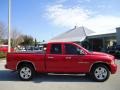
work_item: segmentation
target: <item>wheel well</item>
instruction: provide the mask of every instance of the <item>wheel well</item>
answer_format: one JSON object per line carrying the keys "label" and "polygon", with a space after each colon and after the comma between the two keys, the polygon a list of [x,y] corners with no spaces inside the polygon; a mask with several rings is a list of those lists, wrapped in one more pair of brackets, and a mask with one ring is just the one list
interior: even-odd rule
{"label": "wheel well", "polygon": [[21,66],[28,65],[30,65],[35,71],[35,68],[33,64],[30,62],[24,61],[19,63],[18,63],[17,67],[17,71]]}
{"label": "wheel well", "polygon": [[105,65],[109,70],[110,72],[111,70],[110,66],[106,63],[98,62],[100,63],[97,63],[93,64],[90,70],[90,73],[94,67],[98,65]]}

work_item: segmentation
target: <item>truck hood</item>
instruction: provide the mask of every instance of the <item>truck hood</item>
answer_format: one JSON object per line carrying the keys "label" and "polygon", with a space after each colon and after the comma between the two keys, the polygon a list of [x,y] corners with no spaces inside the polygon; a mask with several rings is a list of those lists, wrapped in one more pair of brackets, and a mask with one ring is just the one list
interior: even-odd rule
{"label": "truck hood", "polygon": [[108,55],[108,54],[100,52],[92,52],[93,55]]}
{"label": "truck hood", "polygon": [[109,60],[113,60],[115,63],[115,57],[112,55],[106,53],[98,52],[92,52],[92,55],[95,55],[96,57],[96,55],[108,58]]}
{"label": "truck hood", "polygon": [[106,56],[114,58],[112,57],[115,57],[111,55],[106,53],[98,52],[92,52],[92,56],[93,55]]}
{"label": "truck hood", "polygon": [[114,56],[106,53],[98,52],[92,52],[92,55],[97,55],[102,56],[106,56],[113,59],[116,58]]}

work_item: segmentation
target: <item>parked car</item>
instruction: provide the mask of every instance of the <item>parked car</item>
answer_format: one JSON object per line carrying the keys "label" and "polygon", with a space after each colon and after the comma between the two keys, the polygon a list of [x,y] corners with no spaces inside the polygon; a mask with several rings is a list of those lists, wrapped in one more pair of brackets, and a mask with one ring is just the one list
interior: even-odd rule
{"label": "parked car", "polygon": [[24,52],[8,53],[7,55],[7,59],[5,67],[8,69],[14,70],[18,71],[18,76],[19,74],[20,79],[24,80],[28,80],[32,79],[35,73],[35,72],[46,73],[68,73],[66,74],[77,73],[75,74],[83,73],[90,76],[95,80],[101,82],[106,80],[109,78],[110,74],[115,74],[117,69],[117,65],[116,65],[114,56],[108,54],[97,52],[90,52],[79,45],[74,43],[68,42],[55,42],[51,43],[48,43],[45,52]]}
{"label": "parked car", "polygon": [[120,45],[114,45],[116,46],[112,46],[107,49],[107,53],[108,53],[115,56],[116,58],[120,58]]}
{"label": "parked car", "polygon": [[[0,52],[2,52],[7,53],[8,51],[8,45],[0,45]],[[14,50],[14,48],[11,48],[12,53]]]}
{"label": "parked car", "polygon": [[26,51],[42,51],[43,49],[42,48],[44,47],[41,46],[37,47],[39,46],[34,47],[36,46],[30,46],[26,48]]}
{"label": "parked car", "polygon": [[27,47],[21,46],[23,47],[19,48],[18,52],[21,51],[43,51],[43,46],[35,46],[37,47],[33,46],[25,46]]}

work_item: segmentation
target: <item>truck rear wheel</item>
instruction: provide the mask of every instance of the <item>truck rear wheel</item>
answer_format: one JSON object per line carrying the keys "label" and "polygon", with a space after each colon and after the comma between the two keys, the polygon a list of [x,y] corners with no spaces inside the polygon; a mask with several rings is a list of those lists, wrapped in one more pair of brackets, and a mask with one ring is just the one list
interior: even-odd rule
{"label": "truck rear wheel", "polygon": [[33,78],[34,74],[35,71],[33,67],[29,65],[25,65],[21,66],[18,70],[18,73],[21,80],[27,81]]}
{"label": "truck rear wheel", "polygon": [[94,66],[91,73],[94,80],[100,82],[106,81],[109,77],[110,76],[110,72],[108,68],[104,65],[100,64],[99,64],[95,66]]}

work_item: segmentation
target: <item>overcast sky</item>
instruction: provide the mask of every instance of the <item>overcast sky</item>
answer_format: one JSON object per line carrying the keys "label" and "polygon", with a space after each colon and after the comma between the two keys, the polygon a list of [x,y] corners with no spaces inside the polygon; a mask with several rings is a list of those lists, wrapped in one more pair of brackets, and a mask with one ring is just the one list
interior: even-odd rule
{"label": "overcast sky", "polygon": [[[84,26],[99,33],[104,32],[111,32],[111,30],[115,29],[115,28],[120,26],[120,0],[11,0],[12,2],[12,19],[11,17],[12,27],[13,27],[17,29],[21,32],[25,34],[31,35],[39,40],[48,40],[57,35],[70,29],[74,28],[74,26]],[[5,23],[3,24],[7,25],[7,17],[8,13],[7,12],[8,4],[8,0],[0,0],[0,22]]]}

